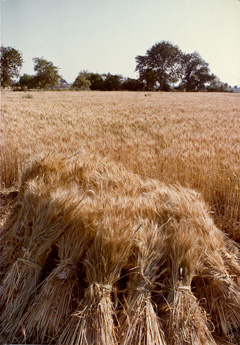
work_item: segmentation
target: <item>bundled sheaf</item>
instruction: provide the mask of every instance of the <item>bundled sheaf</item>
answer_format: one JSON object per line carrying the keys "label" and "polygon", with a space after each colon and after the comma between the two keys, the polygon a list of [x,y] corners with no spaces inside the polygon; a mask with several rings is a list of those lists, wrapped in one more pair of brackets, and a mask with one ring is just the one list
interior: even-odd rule
{"label": "bundled sheaf", "polygon": [[121,329],[121,344],[134,344],[138,345],[142,344],[165,345],[166,342],[160,319],[156,314],[155,307],[152,301],[152,292],[157,288],[156,284],[165,272],[164,265],[165,261],[164,257],[166,252],[166,239],[165,235],[161,233],[161,228],[155,223],[148,219],[139,219],[139,229],[135,236],[133,243],[132,257],[129,263],[131,265],[128,269],[130,273],[127,285],[127,294],[125,302],[123,315],[120,319]]}
{"label": "bundled sheaf", "polygon": [[[86,287],[84,296],[69,320],[59,340],[58,344],[87,344],[107,344],[112,345],[117,344],[117,337],[115,324],[116,316],[116,301],[111,300],[114,293],[114,284],[119,280],[122,268],[124,267],[129,250],[129,241],[126,230],[117,227],[117,223],[113,223],[106,218],[98,224],[99,228],[95,238],[91,246],[87,249],[85,258],[83,263],[86,275]],[[106,209],[110,206],[107,204]]]}
{"label": "bundled sheaf", "polygon": [[9,217],[0,232],[1,246],[0,304],[1,310],[1,342],[25,342],[86,345],[95,344],[181,345],[188,344],[238,344],[240,325],[240,267],[238,246],[214,225],[206,205],[198,193],[180,186],[168,186],[156,180],[144,179],[118,165],[96,156],[78,155],[68,158],[50,155],[30,163],[23,174],[16,202]]}
{"label": "bundled sheaf", "polygon": [[81,280],[81,268],[79,264],[83,258],[88,245],[91,243],[94,233],[85,230],[84,225],[76,216],[73,223],[63,234],[59,239],[56,244],[55,250],[57,250],[57,259],[53,268],[50,273],[46,276],[38,293],[30,306],[24,318],[24,323],[26,326],[26,333],[32,336],[36,333],[36,339],[34,339],[36,343],[41,343],[48,338],[48,340],[55,339],[59,334],[66,320],[74,310],[78,301],[81,297],[82,292],[79,288]]}

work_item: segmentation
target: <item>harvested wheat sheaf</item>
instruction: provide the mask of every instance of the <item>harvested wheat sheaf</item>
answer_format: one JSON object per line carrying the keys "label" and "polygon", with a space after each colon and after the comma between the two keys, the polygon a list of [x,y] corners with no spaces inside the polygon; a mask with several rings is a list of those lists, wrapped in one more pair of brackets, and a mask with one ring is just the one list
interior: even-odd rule
{"label": "harvested wheat sheaf", "polygon": [[89,344],[112,345],[117,344],[128,345],[239,344],[240,338],[240,266],[238,245],[214,225],[206,205],[198,193],[180,186],[169,186],[152,179],[144,179],[120,166],[99,157],[78,154],[69,158],[50,156],[31,162],[23,174],[16,202],[0,233],[1,238],[0,251],[1,273],[0,277],[1,343],[47,343],[72,345]]}

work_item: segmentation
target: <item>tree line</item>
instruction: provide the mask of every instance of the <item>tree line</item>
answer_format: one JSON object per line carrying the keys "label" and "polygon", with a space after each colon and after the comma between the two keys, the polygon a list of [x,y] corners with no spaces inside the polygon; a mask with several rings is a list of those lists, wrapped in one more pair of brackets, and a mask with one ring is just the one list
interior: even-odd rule
{"label": "tree line", "polygon": [[[140,55],[136,56],[136,70],[140,76],[136,79],[132,78],[125,78],[119,75],[93,73],[85,70],[80,71],[71,87],[77,90],[89,90],[112,91],[124,90],[135,91],[170,91],[174,90],[183,91],[227,91],[228,85],[220,81],[218,77],[211,73],[207,62],[203,60],[199,53],[195,52],[188,54],[182,52],[178,46],[166,41],[162,41],[157,43],[147,50],[145,55]],[[66,82],[59,73],[59,68],[52,63],[43,58],[33,58],[35,75],[24,74],[20,76],[20,72],[23,62],[22,53],[14,48],[1,46],[1,87],[14,87],[22,90],[29,89],[49,89],[66,85]],[[14,78],[18,78],[17,83]]]}

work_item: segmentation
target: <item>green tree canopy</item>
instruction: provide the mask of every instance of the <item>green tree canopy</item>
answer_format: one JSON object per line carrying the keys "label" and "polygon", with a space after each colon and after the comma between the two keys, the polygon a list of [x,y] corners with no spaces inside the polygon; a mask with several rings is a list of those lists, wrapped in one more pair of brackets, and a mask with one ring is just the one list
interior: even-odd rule
{"label": "green tree canopy", "polygon": [[159,89],[164,91],[169,89],[171,84],[177,81],[181,70],[181,53],[180,49],[176,46],[166,41],[163,41],[154,45],[147,51],[145,56],[138,55],[136,58],[137,65],[135,70],[139,72],[139,77],[142,82],[147,90]]}
{"label": "green tree canopy", "polygon": [[143,89],[143,85],[139,80],[131,78],[126,78],[122,83],[121,88],[122,90],[135,91],[141,91]]}
{"label": "green tree canopy", "polygon": [[208,83],[212,82],[214,80],[215,76],[211,74],[207,64],[201,57],[197,52],[190,54],[182,54],[181,63],[182,67],[181,74],[181,79],[180,88],[189,91],[202,91],[206,89]]}
{"label": "green tree canopy", "polygon": [[117,91],[121,89],[121,85],[123,80],[123,77],[120,75],[113,75],[109,73],[103,75],[104,85],[104,90],[109,91]]}
{"label": "green tree canopy", "polygon": [[207,91],[218,92],[227,92],[229,87],[227,83],[223,83],[217,76],[213,75],[212,74],[213,79],[212,80],[207,86]]}
{"label": "green tree canopy", "polygon": [[23,63],[22,53],[14,48],[1,46],[0,50],[1,54],[1,86],[4,87],[11,86],[13,83],[13,78],[19,76],[19,73]]}
{"label": "green tree canopy", "polygon": [[90,90],[112,91],[122,90],[123,77],[120,75],[113,75],[109,73],[100,75],[101,74],[85,71],[81,71],[78,75],[73,84],[73,88],[76,88],[80,90],[85,90],[92,89]]}
{"label": "green tree canopy", "polygon": [[89,80],[91,84],[90,89],[93,90],[104,90],[104,81],[102,75],[101,75],[97,73],[95,73],[89,72],[87,79]]}
{"label": "green tree canopy", "polygon": [[76,78],[72,86],[72,87],[77,89],[80,90],[89,90],[90,88],[91,83],[88,79],[89,75],[89,72],[85,71],[81,71]]}
{"label": "green tree canopy", "polygon": [[45,89],[51,87],[57,86],[59,82],[60,78],[60,76],[58,72],[59,68],[53,65],[53,63],[46,60],[42,58],[33,58],[34,64],[34,69],[36,73],[36,77],[37,81],[39,87]]}
{"label": "green tree canopy", "polygon": [[20,78],[18,84],[21,88],[21,90],[30,89],[36,88],[37,86],[37,81],[35,76],[27,74],[23,74]]}

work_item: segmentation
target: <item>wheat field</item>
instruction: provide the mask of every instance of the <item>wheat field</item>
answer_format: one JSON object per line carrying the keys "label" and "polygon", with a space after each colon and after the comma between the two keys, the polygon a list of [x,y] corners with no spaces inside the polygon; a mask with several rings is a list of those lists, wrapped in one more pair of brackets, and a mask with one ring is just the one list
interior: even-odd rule
{"label": "wheat field", "polygon": [[240,137],[239,133],[240,123],[240,94],[194,93],[94,92],[72,92],[66,91],[56,92],[50,91],[22,92],[2,91],[1,98],[2,113],[1,120],[1,193],[3,200],[2,209],[3,219],[11,200],[11,196],[18,187],[22,170],[27,162],[37,155],[45,155],[49,153],[61,154],[69,156],[84,152],[88,154],[96,154],[123,165],[127,170],[145,177],[155,178],[167,184],[178,184],[198,190],[210,207],[216,225],[238,242],[240,238]]}
{"label": "wheat field", "polygon": [[239,344],[240,334],[240,271],[239,252],[240,230],[240,98],[240,94],[194,93],[96,92],[50,91],[12,92],[4,90],[1,95],[1,181],[0,278],[0,342],[20,344],[117,345],[208,345]]}

